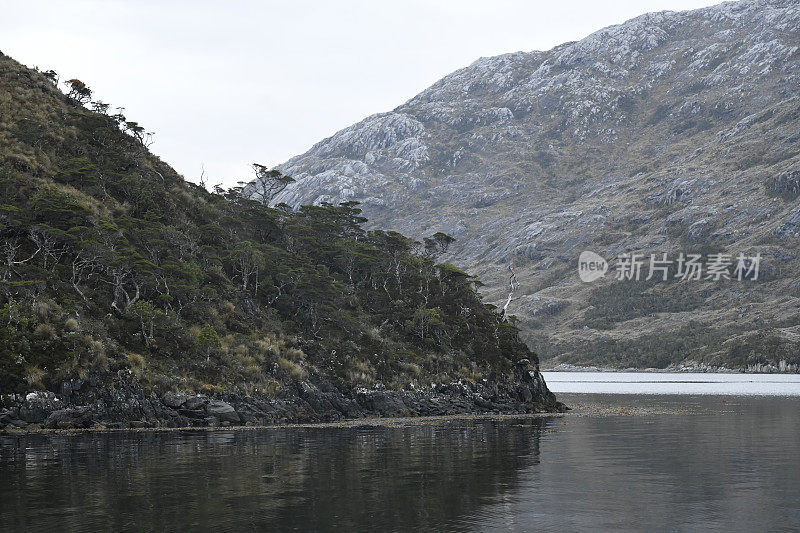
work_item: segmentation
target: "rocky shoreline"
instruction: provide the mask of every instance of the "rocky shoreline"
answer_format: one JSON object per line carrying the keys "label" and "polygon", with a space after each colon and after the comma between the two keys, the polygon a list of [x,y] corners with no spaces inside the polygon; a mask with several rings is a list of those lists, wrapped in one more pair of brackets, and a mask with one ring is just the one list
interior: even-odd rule
{"label": "rocky shoreline", "polygon": [[63,383],[61,392],[33,392],[26,395],[7,395],[0,397],[0,432],[84,429],[117,429],[246,426],[323,422],[374,417],[438,416],[458,414],[504,414],[562,412],[567,409],[548,389],[538,369],[530,370],[530,362],[523,358],[515,367],[513,379],[503,383],[492,384],[461,381],[433,386],[428,390],[401,391],[357,389],[351,392],[343,392],[319,376],[296,382],[278,397],[229,393],[210,396],[193,392],[166,391],[160,394],[155,391],[146,391],[130,371],[119,371],[107,385],[73,380]]}

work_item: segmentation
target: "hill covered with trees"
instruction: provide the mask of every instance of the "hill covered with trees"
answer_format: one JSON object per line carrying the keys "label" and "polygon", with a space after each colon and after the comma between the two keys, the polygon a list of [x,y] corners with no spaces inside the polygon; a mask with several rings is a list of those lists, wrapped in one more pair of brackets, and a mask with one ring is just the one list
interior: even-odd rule
{"label": "hill covered with trees", "polygon": [[435,261],[452,240],[441,233],[418,243],[396,232],[365,231],[358,204],[271,208],[268,201],[291,179],[255,165],[266,187],[261,198],[246,199],[238,189],[209,191],[186,181],[146,148],[151,135],[103,102],[93,101],[90,88],[78,79],[60,82],[55,71],[38,72],[0,55],[0,391],[6,411],[0,410],[0,425],[39,423],[55,427],[136,421],[151,424],[185,425],[332,418],[343,416],[554,407],[555,401],[538,373],[538,359],[520,339],[512,320],[480,300],[477,280],[454,265]]}

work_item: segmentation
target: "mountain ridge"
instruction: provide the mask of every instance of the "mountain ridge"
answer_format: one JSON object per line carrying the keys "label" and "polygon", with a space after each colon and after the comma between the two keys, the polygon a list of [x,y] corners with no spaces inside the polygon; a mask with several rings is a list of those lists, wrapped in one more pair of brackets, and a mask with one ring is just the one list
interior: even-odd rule
{"label": "mountain ridge", "polygon": [[[508,265],[512,265],[520,284],[508,311],[520,317],[523,333],[552,362],[614,366],[659,366],[701,364],[747,369],[794,368],[799,362],[797,344],[798,287],[789,273],[796,270],[800,212],[797,201],[798,157],[796,127],[800,105],[797,96],[800,7],[786,0],[757,0],[723,4],[686,12],[652,12],[543,52],[517,52],[481,59],[445,77],[392,111],[375,114],[338,132],[277,167],[297,180],[277,200],[291,205],[358,200],[374,224],[402,231],[418,239],[440,230],[457,238],[448,259],[473,269],[487,285],[483,290],[488,300],[500,306],[507,299]],[[766,278],[753,287],[702,284],[688,289],[682,285],[622,287],[603,281],[586,286],[577,279],[577,257],[586,248],[610,259],[624,253],[763,253]],[[627,305],[640,310],[633,316],[626,312]]]}

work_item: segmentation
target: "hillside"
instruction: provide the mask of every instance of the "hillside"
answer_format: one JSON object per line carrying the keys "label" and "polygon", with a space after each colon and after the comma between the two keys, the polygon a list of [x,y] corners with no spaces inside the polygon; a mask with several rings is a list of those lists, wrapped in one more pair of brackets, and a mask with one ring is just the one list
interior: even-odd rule
{"label": "hillside", "polygon": [[[797,370],[800,363],[800,293],[798,247],[800,243],[800,65],[800,6],[794,0],[745,0],[687,12],[650,13],[544,52],[521,52],[481,59],[443,79],[391,112],[376,114],[327,138],[278,168],[297,179],[277,200],[291,205],[358,200],[375,227],[391,228],[418,238],[440,230],[456,238],[447,259],[475,271],[486,284],[482,292],[490,302],[502,307],[507,300],[512,268],[516,281],[508,312],[519,317],[522,333],[548,364],[569,363],[619,367],[718,366],[754,370]],[[615,259],[623,254],[665,254],[672,260],[689,253],[761,256],[759,279],[679,281],[674,264],[666,282],[615,280]],[[587,284],[578,278],[578,256],[586,249],[612,262],[606,278]]]}
{"label": "hillside", "polygon": [[203,425],[325,419],[374,414],[406,414],[554,408],[555,401],[538,373],[538,359],[519,338],[516,328],[483,302],[474,288],[478,281],[452,264],[436,262],[447,243],[430,240],[425,250],[396,232],[365,231],[358,205],[307,206],[293,212],[243,198],[238,190],[209,192],[188,182],[147,150],[146,130],[92,98],[91,90],[79,80],[67,80],[68,95],[60,91],[56,72],[37,73],[0,54],[0,402],[0,425],[70,427],[98,424]]}

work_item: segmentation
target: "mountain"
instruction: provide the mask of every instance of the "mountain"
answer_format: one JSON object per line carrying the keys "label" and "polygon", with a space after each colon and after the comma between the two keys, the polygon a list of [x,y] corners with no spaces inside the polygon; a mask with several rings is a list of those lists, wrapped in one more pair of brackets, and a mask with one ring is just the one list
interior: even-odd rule
{"label": "mountain", "polygon": [[[520,52],[482,59],[449,75],[393,111],[376,114],[329,137],[278,167],[296,179],[277,200],[292,205],[358,200],[374,226],[399,230],[418,239],[440,230],[456,238],[447,259],[475,272],[486,284],[482,291],[488,301],[503,307],[513,292],[506,312],[518,316],[523,335],[549,364],[568,363],[621,367],[720,366],[740,369],[797,371],[800,360],[800,293],[798,249],[800,233],[800,5],[792,0],[744,0],[693,11],[650,13],[544,52]],[[748,270],[760,259],[758,279],[706,280],[676,280],[679,254],[701,253],[701,263],[733,261],[728,270],[734,276],[740,253]],[[625,253],[662,258],[673,261],[667,281],[616,280],[616,269]],[[605,278],[586,284],[578,277],[578,257],[589,250],[612,263]]]}
{"label": "mountain", "polygon": [[114,426],[256,424],[290,420],[326,420],[357,416],[558,409],[538,370],[538,359],[518,337],[518,330],[478,296],[475,278],[449,263],[435,261],[448,242],[433,242],[424,253],[414,253],[412,241],[396,232],[363,230],[364,219],[355,205],[305,207],[294,213],[244,198],[238,190],[211,192],[183,180],[174,170],[147,150],[148,135],[142,126],[92,99],[91,89],[78,79],[65,81],[69,94],[60,92],[55,71],[37,72],[0,54],[0,428]]}

